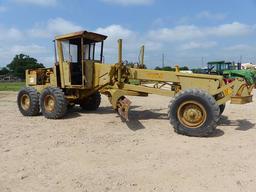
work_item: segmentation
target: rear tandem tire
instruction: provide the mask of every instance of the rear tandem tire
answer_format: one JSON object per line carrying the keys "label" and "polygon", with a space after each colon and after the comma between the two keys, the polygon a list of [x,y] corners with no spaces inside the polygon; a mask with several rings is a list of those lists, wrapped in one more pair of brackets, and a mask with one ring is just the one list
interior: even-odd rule
{"label": "rear tandem tire", "polygon": [[19,110],[22,114],[22,115],[27,116],[35,116],[39,114],[39,109],[40,111],[39,104],[39,97],[36,89],[35,89],[31,87],[25,87],[20,90],[17,97],[17,102]]}
{"label": "rear tandem tire", "polygon": [[170,118],[170,122],[174,129],[176,133],[190,136],[203,137],[208,136],[214,132],[216,128],[219,117],[220,109],[216,102],[214,98],[206,92],[202,90],[198,89],[188,89],[181,92],[176,95],[169,105],[168,117]]}
{"label": "rear tandem tire", "polygon": [[80,107],[84,110],[93,111],[98,109],[100,105],[101,101],[101,95],[98,91],[96,92],[92,95],[86,98],[81,101],[80,102]]}
{"label": "rear tandem tire", "polygon": [[53,87],[49,87],[44,89],[40,97],[40,104],[42,112],[42,113],[46,118],[51,119],[59,119],[63,117],[66,113],[67,109],[67,102],[65,96],[63,92],[60,88]]}

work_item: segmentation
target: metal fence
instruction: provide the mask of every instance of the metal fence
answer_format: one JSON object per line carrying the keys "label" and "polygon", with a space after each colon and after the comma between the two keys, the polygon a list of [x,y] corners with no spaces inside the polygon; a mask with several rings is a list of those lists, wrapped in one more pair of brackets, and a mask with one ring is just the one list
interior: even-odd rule
{"label": "metal fence", "polygon": [[0,82],[18,82],[23,81],[19,78],[11,75],[0,75]]}

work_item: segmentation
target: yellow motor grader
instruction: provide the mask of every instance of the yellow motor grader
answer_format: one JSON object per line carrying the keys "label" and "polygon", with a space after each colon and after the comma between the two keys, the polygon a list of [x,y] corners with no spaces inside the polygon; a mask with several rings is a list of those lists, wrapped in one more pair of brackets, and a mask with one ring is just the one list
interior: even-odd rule
{"label": "yellow motor grader", "polygon": [[[85,110],[97,110],[100,105],[102,94],[107,96],[114,110],[118,111],[122,118],[128,120],[128,112],[131,101],[125,96],[141,96],[145,97],[149,94],[155,94],[170,97],[171,100],[168,106],[168,117],[172,126],[177,133],[192,136],[209,136],[215,129],[220,116],[224,109],[226,101],[230,101],[234,104],[243,104],[252,102],[252,90],[253,86],[248,86],[243,79],[237,79],[230,83],[225,84],[222,76],[180,73],[178,67],[175,72],[170,72],[127,67],[122,60],[122,39],[118,40],[118,62],[115,64],[103,64],[103,46],[107,36],[86,31],[83,31],[55,37],[55,63],[53,67],[26,71],[26,87],[20,90],[17,98],[17,102],[20,112],[25,116],[36,116],[41,111],[44,116],[49,119],[61,119],[66,113],[68,108],[78,104]],[[131,80],[134,80],[145,83],[137,85],[130,84]],[[144,45],[142,51],[141,65],[144,66]]]}

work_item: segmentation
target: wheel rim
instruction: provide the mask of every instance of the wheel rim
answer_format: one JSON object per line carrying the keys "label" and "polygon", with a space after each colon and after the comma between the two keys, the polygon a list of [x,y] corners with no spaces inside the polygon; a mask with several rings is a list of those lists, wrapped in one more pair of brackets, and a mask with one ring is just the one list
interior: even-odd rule
{"label": "wheel rim", "polygon": [[201,126],[201,125],[205,123],[207,116],[206,110],[205,110],[204,106],[199,103],[195,101],[186,101],[179,106],[177,113],[178,118],[181,123],[185,126],[189,128],[197,128]]}
{"label": "wheel rim", "polygon": [[51,95],[47,95],[44,100],[44,105],[45,109],[47,112],[51,112],[54,111],[55,107],[55,98]]}
{"label": "wheel rim", "polygon": [[28,110],[30,107],[30,98],[28,94],[24,94],[23,96],[22,94],[21,101],[21,106],[23,109],[24,110]]}

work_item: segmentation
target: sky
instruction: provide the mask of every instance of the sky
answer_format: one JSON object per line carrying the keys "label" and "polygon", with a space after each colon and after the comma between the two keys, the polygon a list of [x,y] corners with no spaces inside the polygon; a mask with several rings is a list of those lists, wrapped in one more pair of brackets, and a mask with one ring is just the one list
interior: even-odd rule
{"label": "sky", "polygon": [[139,50],[141,45],[145,45],[145,62],[148,68],[154,68],[162,65],[162,55],[165,54],[165,66],[174,66],[178,64],[181,66],[188,66],[192,68],[201,67],[208,61],[217,60],[251,62],[256,63],[256,0],[142,0],[33,0],[0,0],[0,68],[10,63],[13,57],[17,54],[23,53],[33,57],[48,67],[52,66],[54,62],[53,40],[55,36],[72,32],[84,30],[100,33],[109,36],[105,43],[104,55],[106,63],[117,63],[117,40],[122,37],[123,41],[124,60],[134,62],[138,62]]}

